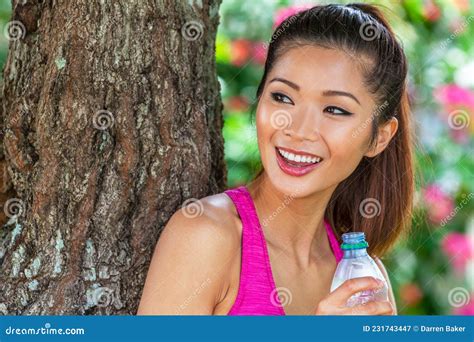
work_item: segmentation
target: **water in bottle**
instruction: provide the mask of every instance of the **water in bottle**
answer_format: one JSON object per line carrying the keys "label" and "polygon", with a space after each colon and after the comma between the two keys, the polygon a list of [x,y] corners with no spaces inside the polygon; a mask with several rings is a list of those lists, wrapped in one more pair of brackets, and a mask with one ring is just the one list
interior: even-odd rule
{"label": "water in bottle", "polygon": [[388,300],[388,287],[384,277],[375,261],[368,255],[367,251],[368,243],[366,242],[364,232],[353,232],[342,234],[343,243],[341,245],[343,252],[343,258],[338,265],[332,283],[330,291],[332,292],[348,279],[360,277],[370,276],[383,281],[385,285],[381,288],[377,290],[365,290],[352,295],[347,302],[346,306],[351,307],[373,301],[384,301]]}

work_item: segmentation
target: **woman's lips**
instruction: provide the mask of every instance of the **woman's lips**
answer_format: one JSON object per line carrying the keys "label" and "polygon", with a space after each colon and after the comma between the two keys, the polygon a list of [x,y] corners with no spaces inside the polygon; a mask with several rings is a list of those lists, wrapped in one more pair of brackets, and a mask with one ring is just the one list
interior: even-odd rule
{"label": "woman's lips", "polygon": [[301,162],[291,161],[282,156],[278,150],[278,148],[275,148],[276,158],[277,158],[277,162],[281,170],[285,173],[292,176],[302,176],[310,172],[318,166],[322,161],[315,163]]}

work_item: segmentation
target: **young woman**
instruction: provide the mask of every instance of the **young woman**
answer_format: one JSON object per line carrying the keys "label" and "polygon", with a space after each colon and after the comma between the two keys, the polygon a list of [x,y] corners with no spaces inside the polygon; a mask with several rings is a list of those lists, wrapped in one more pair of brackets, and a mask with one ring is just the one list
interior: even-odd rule
{"label": "young woman", "polygon": [[[411,213],[413,186],[410,113],[406,90],[407,63],[405,55],[386,20],[378,9],[369,4],[317,6],[289,17],[276,30],[270,43],[263,77],[257,91],[258,104],[256,112],[257,134],[263,169],[250,184],[202,199],[176,212],[163,231],[153,257],[137,314],[290,315],[347,315],[356,314],[389,315],[397,313],[388,275],[380,259],[408,227]],[[339,244],[341,234],[350,231],[364,231],[369,245],[368,253],[376,260],[389,286],[389,301],[376,301],[353,307],[345,307],[346,300],[357,292],[378,287],[376,278],[366,277],[348,280],[330,294],[331,281],[342,254]]]}

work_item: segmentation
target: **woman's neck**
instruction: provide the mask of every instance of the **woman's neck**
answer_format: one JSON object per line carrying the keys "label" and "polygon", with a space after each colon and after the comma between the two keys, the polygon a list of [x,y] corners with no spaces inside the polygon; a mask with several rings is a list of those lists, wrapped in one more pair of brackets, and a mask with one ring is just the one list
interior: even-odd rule
{"label": "woman's neck", "polygon": [[298,264],[302,267],[307,267],[312,260],[328,258],[332,253],[328,240],[326,229],[324,225],[324,214],[328,203],[335,188],[330,188],[302,198],[298,198],[298,194],[285,194],[276,189],[269,180],[264,171],[259,177],[250,183],[247,187],[253,199],[267,242],[297,259]]}

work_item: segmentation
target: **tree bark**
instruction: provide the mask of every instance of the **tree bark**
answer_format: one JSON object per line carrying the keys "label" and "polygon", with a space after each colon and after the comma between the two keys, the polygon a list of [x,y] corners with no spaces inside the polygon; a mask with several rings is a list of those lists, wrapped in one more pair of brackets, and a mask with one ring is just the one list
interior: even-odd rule
{"label": "tree bark", "polygon": [[9,221],[0,232],[0,314],[135,314],[153,250],[161,230],[172,215],[187,198],[198,198],[222,191],[226,182],[223,149],[221,104],[215,66],[215,41],[220,0],[186,1],[166,0],[40,1],[14,1],[9,53],[4,72],[2,113],[5,162],[16,196],[4,205]]}

